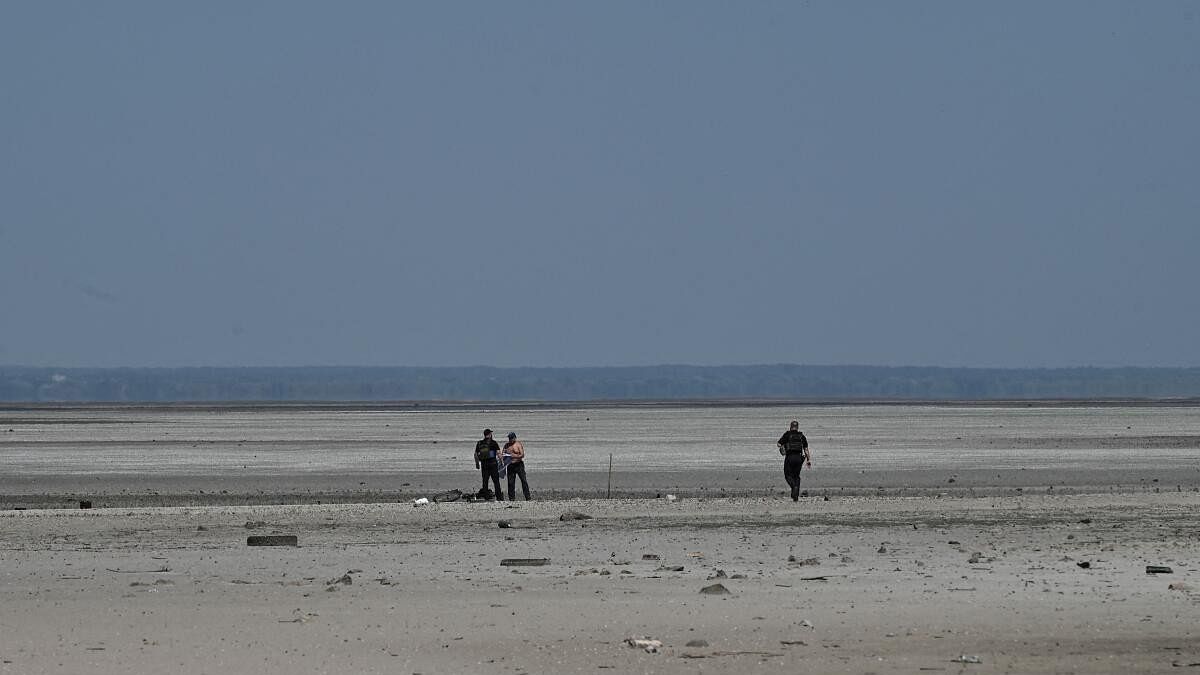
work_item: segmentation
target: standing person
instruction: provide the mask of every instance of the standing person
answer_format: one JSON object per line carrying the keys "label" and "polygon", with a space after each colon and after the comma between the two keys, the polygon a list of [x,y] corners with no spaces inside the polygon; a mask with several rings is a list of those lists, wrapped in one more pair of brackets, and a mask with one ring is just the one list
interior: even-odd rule
{"label": "standing person", "polygon": [[798,421],[794,420],[790,424],[790,428],[779,438],[778,445],[780,454],[785,457],[784,468],[785,478],[791,489],[791,497],[793,501],[798,501],[800,490],[802,468],[806,463],[811,469],[811,455],[808,442],[805,436],[799,429]]}
{"label": "standing person", "polygon": [[522,443],[517,440],[517,435],[512,431],[508,435],[508,441],[503,448],[503,454],[510,458],[507,471],[508,497],[510,501],[515,501],[515,482],[518,475],[521,481],[523,494],[526,501],[530,500],[530,491],[524,466],[525,452]]}
{"label": "standing person", "polygon": [[495,487],[495,499],[502,502],[504,498],[498,474],[500,446],[492,437],[492,429],[484,429],[484,438],[477,442],[475,450],[475,462],[477,469],[481,469],[482,477],[482,486],[478,496],[485,497],[488,490],[488,482],[490,478]]}

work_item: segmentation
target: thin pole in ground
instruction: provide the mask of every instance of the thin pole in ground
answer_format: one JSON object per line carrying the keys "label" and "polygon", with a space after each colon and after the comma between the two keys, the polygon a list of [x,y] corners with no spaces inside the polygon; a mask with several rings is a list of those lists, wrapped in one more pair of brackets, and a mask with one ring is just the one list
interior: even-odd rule
{"label": "thin pole in ground", "polygon": [[610,454],[608,472],[608,479],[607,498],[611,499],[612,468],[613,458],[612,452]]}

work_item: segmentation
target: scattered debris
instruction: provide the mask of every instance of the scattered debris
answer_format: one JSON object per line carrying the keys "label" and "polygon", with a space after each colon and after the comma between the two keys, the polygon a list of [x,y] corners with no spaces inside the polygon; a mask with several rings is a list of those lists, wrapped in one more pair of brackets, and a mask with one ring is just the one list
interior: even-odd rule
{"label": "scattered debris", "polygon": [[701,639],[694,639],[686,643],[685,647],[708,647],[709,643],[705,640]]}
{"label": "scattered debris", "polygon": [[430,504],[431,503],[429,499],[425,497],[421,497],[413,501],[413,506],[417,507]]}
{"label": "scattered debris", "polygon": [[800,622],[800,625],[807,628],[811,629],[815,629],[814,624],[810,621],[806,619]]}
{"label": "scattered debris", "polygon": [[253,529],[267,526],[267,521],[247,521],[244,526],[247,529]]}
{"label": "scattered debris", "polygon": [[708,578],[709,580],[716,579],[723,579],[727,578],[725,571],[721,569],[717,569],[714,574],[710,575]]}
{"label": "scattered debris", "polygon": [[454,502],[463,498],[463,493],[459,490],[455,489],[444,492],[438,494],[433,497],[433,501],[438,503],[449,502]]}
{"label": "scattered debris", "polygon": [[781,645],[790,646],[807,646],[807,642],[800,640],[781,640],[780,643]]}
{"label": "scattered debris", "polygon": [[80,500],[79,503],[79,509],[92,509],[92,501],[88,500]]}
{"label": "scattered debris", "polygon": [[671,494],[667,494],[665,499],[669,502],[673,502],[678,500],[678,496]]}
{"label": "scattered debris", "polygon": [[1185,592],[1190,592],[1194,589],[1190,585],[1180,582],[1176,582],[1168,585],[1168,590],[1171,590]]}
{"label": "scattered debris", "polygon": [[510,528],[511,526],[510,522],[506,520],[500,520],[497,524],[499,528]]}
{"label": "scattered debris", "polygon": [[699,592],[703,594],[718,595],[729,594],[730,592],[722,583],[717,583],[701,588]]}
{"label": "scattered debris", "polygon": [[659,640],[642,637],[629,637],[625,639],[625,643],[629,646],[643,649],[646,653],[658,653],[664,644]]}
{"label": "scattered debris", "polygon": [[169,568],[164,566],[157,569],[147,570],[127,570],[110,568],[106,568],[107,571],[115,573],[136,574],[144,574],[165,573],[170,571]]}
{"label": "scattered debris", "polygon": [[342,577],[328,581],[326,585],[353,585],[353,580],[350,573],[345,573]]}
{"label": "scattered debris", "polygon": [[298,546],[298,537],[295,535],[252,535],[247,538],[247,546]]}
{"label": "scattered debris", "polygon": [[952,662],[970,664],[982,664],[983,662],[979,656],[975,655],[968,655],[964,654],[950,661]]}
{"label": "scattered debris", "polygon": [[656,561],[660,560],[660,556],[657,554],[642,554],[642,561]]}
{"label": "scattered debris", "polygon": [[882,545],[881,545],[877,551],[877,553],[882,554],[886,554],[888,551],[886,547]]}
{"label": "scattered debris", "polygon": [[683,572],[685,568],[681,565],[676,566],[661,566],[655,571]]}
{"label": "scattered debris", "polygon": [[1146,574],[1169,574],[1173,573],[1173,569],[1167,566],[1148,565],[1146,568]]}
{"label": "scattered debris", "polygon": [[560,515],[559,521],[564,521],[587,520],[594,518],[592,516],[582,513],[574,511],[569,511]]}
{"label": "scattered debris", "polygon": [[1088,561],[1081,561],[1076,563],[1078,567],[1082,568],[1083,569],[1090,569],[1091,565],[1092,564]]}
{"label": "scattered debris", "polygon": [[507,558],[500,561],[500,566],[544,566],[549,563],[549,559],[545,558]]}

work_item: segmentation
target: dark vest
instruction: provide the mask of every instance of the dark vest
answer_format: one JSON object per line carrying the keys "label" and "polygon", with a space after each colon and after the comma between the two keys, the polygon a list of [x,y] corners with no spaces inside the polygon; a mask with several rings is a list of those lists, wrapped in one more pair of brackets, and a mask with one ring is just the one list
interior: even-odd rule
{"label": "dark vest", "polygon": [[785,444],[785,450],[787,454],[801,453],[805,451],[807,444],[806,439],[802,432],[796,431],[795,432],[789,431]]}

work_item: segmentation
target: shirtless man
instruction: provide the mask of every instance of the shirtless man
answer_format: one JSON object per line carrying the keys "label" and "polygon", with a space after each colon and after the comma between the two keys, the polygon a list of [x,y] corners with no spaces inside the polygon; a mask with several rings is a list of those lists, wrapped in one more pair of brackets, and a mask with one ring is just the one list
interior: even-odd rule
{"label": "shirtless man", "polygon": [[511,432],[508,435],[508,441],[504,446],[502,452],[510,458],[507,470],[508,496],[510,501],[515,500],[515,482],[518,475],[521,481],[523,494],[526,501],[530,500],[530,491],[524,465],[525,453],[522,442],[518,441],[515,433]]}

